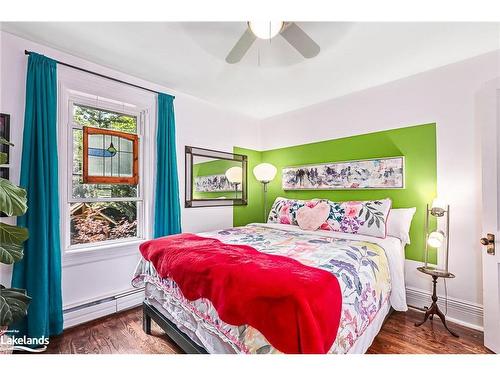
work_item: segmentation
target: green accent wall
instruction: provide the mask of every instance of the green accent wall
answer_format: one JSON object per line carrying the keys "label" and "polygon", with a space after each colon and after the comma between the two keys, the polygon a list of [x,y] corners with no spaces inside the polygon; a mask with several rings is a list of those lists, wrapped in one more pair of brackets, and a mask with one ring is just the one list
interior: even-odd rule
{"label": "green accent wall", "polygon": [[[234,225],[238,226],[257,221],[263,221],[262,207],[263,203],[261,186],[253,177],[253,166],[261,162],[267,162],[276,166],[278,170],[277,176],[269,185],[267,210],[269,211],[276,197],[281,196],[300,199],[325,198],[336,201],[382,199],[390,196],[394,208],[417,207],[410,231],[411,244],[406,247],[406,258],[422,262],[424,255],[424,228],[426,204],[431,202],[437,192],[436,143],[436,124],[426,124],[330,140],[260,152],[241,149],[237,152],[249,155],[249,192],[253,191],[254,195],[249,195],[249,205],[243,209],[234,207]],[[405,155],[406,189],[356,190],[329,190],[283,191],[281,186],[281,170],[285,167],[330,162],[388,157]],[[436,252],[430,254],[430,260],[436,263]],[[255,193],[259,193],[260,197],[254,197]]]}
{"label": "green accent wall", "polygon": [[[201,176],[224,175],[227,170],[232,167],[237,166],[241,166],[241,162],[234,161],[228,160],[215,160],[211,161],[193,164],[193,178]],[[193,199],[215,199],[223,196],[227,198],[234,198],[234,192],[227,191],[221,192],[199,192],[193,191]],[[241,192],[239,192],[237,197],[241,198]]]}
{"label": "green accent wall", "polygon": [[262,152],[238,147],[234,147],[232,151],[236,154],[240,154],[247,155],[248,171],[247,169],[248,188],[248,205],[240,206],[233,206],[233,226],[242,226],[251,223],[260,222],[264,222],[263,203],[263,189],[261,183],[255,179],[253,172],[253,168],[262,162]]}

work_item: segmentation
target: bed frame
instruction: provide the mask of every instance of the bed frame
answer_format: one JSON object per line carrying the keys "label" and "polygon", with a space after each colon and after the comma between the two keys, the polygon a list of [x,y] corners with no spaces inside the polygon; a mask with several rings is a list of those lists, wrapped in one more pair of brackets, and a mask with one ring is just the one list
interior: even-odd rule
{"label": "bed frame", "polygon": [[[201,347],[192,340],[184,333],[172,322],[168,319],[157,309],[146,301],[143,301],[143,329],[146,334],[151,335],[151,322],[152,320],[160,326],[170,339],[176,343],[186,354],[208,354],[205,348]],[[383,326],[394,310],[391,305],[391,307],[384,320]]]}
{"label": "bed frame", "polygon": [[151,335],[151,323],[152,319],[156,324],[158,324],[171,340],[175,342],[186,354],[209,354],[205,349],[194,342],[173,323],[162,314],[158,309],[145,301],[143,303],[143,329],[146,334]]}

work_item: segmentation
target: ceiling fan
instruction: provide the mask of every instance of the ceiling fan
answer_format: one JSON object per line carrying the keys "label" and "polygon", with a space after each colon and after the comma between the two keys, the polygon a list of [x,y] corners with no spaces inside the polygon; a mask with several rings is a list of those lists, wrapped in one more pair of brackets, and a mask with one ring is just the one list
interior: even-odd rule
{"label": "ceiling fan", "polygon": [[247,28],[226,57],[226,63],[233,64],[239,62],[257,38],[270,40],[278,35],[280,35],[305,58],[311,58],[316,56],[320,51],[320,46],[312,39],[294,22],[272,21],[248,21]]}

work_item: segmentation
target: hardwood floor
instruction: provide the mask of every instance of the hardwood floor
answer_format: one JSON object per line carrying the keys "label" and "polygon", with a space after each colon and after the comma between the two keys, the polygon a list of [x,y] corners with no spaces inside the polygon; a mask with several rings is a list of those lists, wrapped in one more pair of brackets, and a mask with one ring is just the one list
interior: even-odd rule
{"label": "hardwood floor", "polygon": [[116,354],[171,354],[182,353],[181,349],[163,333],[159,326],[152,322],[152,335],[147,335],[143,332],[142,323],[142,307],[140,307],[101,318],[66,330],[59,336],[51,338],[46,353],[53,354]]}
{"label": "hardwood floor", "polygon": [[[151,336],[146,335],[142,329],[142,308],[136,308],[103,318],[66,330],[62,335],[52,338],[46,353],[110,354],[114,353],[145,354],[167,354],[182,353],[181,349],[166,336],[153,321]],[[369,349],[367,353],[382,354],[390,354],[403,353],[408,354],[441,353],[452,354],[491,353],[482,345],[483,337],[481,332],[455,324],[449,323],[450,328],[459,334],[460,338],[454,338],[445,330],[440,321],[429,321],[421,327],[414,327],[414,323],[420,320],[423,313],[411,310],[405,313],[394,312],[387,321]]]}
{"label": "hardwood floor", "polygon": [[483,346],[483,333],[479,331],[475,330],[447,321],[447,325],[461,337],[457,338],[453,337],[444,327],[437,316],[434,321],[429,320],[423,325],[419,327],[414,326],[414,322],[420,322],[423,318],[424,313],[414,310],[410,310],[406,313],[394,311],[385,323],[369,349],[367,353],[376,354],[478,354],[492,353],[487,348]]}

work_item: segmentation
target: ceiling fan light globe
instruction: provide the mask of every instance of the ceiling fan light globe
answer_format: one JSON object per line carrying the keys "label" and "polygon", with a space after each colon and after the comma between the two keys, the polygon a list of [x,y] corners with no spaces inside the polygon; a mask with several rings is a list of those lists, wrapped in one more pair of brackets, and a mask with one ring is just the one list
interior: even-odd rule
{"label": "ceiling fan light globe", "polygon": [[271,39],[280,33],[283,27],[284,23],[283,21],[248,21],[248,25],[250,29],[255,36],[260,39]]}

